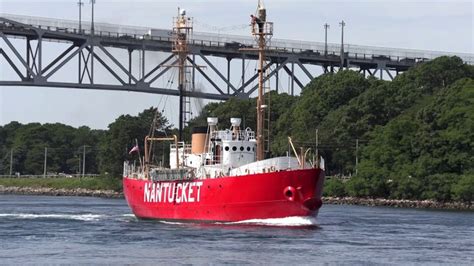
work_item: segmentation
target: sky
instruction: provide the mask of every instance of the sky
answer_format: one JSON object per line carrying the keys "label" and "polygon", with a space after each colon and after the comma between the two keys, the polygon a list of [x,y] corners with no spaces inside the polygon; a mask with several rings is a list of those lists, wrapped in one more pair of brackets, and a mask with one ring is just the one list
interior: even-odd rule
{"label": "sky", "polygon": [[[274,38],[324,42],[324,24],[329,23],[328,42],[340,43],[340,28],[338,24],[343,19],[346,23],[344,38],[346,43],[363,45],[467,53],[474,54],[473,26],[474,20],[473,2],[456,0],[446,1],[366,1],[268,0],[263,1],[267,9],[268,20],[275,22]],[[177,98],[144,93],[33,87],[0,87],[0,125],[5,125],[12,121],[50,123],[59,122],[77,127],[83,125],[96,129],[104,129],[119,116],[123,114],[137,115],[140,111],[151,106],[159,106],[173,124],[177,124]],[[241,26],[249,23],[249,15],[256,10],[256,0],[216,1],[183,0],[173,1],[151,0],[143,1],[118,1],[96,0],[95,11],[95,21],[117,24],[142,26],[157,28],[170,28],[178,6],[186,9],[188,14],[195,18],[195,31],[222,33],[228,34],[249,35],[248,29]],[[34,16],[74,20],[78,18],[77,0],[50,1],[46,0],[0,0],[0,13]],[[11,80],[14,75],[4,59],[0,57],[0,80]],[[83,8],[83,21],[91,19],[91,6],[87,0]],[[49,44],[44,46],[46,57],[54,54],[59,45]],[[60,76],[66,80],[77,73],[66,68]],[[194,102],[195,108],[203,104],[203,100]],[[5,48],[6,44],[0,39],[0,47]]]}

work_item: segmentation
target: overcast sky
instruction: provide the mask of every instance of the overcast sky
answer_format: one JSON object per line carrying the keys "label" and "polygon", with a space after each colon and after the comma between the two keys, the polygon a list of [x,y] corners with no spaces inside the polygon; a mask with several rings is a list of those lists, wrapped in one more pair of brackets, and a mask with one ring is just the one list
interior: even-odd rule
{"label": "overcast sky", "polygon": [[[352,44],[454,52],[467,53],[474,53],[473,42],[473,1],[359,1],[265,0],[269,20],[275,23],[275,38],[315,41],[324,41],[323,23],[331,24],[328,34],[329,42],[339,43],[340,39],[340,28],[337,23],[343,19],[346,23],[345,34],[345,42]],[[92,128],[104,129],[121,114],[136,114],[146,108],[161,103],[166,115],[176,124],[177,114],[173,97],[168,97],[166,107],[161,96],[141,93],[30,87],[0,87],[0,124],[4,125],[11,121],[51,123],[58,122],[76,126],[86,125]],[[255,11],[256,1],[247,0],[199,1],[195,0],[167,1],[158,0],[142,1],[115,1],[97,0],[95,7],[95,22],[102,22],[160,28],[170,28],[172,19],[178,6],[185,8],[190,16],[195,17],[195,31],[221,32],[228,34],[248,35],[248,30],[241,26],[249,23],[249,15]],[[66,19],[77,19],[78,15],[77,0],[46,1],[0,0],[0,13],[4,13]],[[11,80],[13,75],[7,63],[1,57],[0,62],[0,80]],[[90,20],[90,1],[85,1],[83,12],[83,20]],[[44,44],[44,49],[54,50],[54,45]],[[6,46],[4,42],[0,41],[1,48]]]}

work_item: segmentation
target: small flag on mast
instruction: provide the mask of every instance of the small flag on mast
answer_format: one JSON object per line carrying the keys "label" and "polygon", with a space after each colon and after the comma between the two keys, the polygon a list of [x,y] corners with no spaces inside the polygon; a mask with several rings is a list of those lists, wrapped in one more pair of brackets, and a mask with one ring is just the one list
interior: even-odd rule
{"label": "small flag on mast", "polygon": [[132,154],[134,152],[138,152],[139,148],[138,145],[135,145],[129,152],[129,154]]}

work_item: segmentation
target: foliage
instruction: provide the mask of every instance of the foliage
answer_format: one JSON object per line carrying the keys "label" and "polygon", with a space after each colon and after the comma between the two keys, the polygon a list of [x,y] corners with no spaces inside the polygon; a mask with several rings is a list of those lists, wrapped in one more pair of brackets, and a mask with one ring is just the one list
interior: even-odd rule
{"label": "foliage", "polygon": [[343,197],[347,195],[344,184],[341,180],[334,178],[325,181],[323,194],[324,196]]}
{"label": "foliage", "polygon": [[47,156],[47,172],[60,173],[78,173],[81,171],[84,148],[86,152],[85,156],[88,173],[98,173],[98,168],[97,159],[98,153],[97,144],[100,142],[104,132],[100,130],[92,130],[87,127],[76,128],[58,123],[54,124],[46,124],[32,123],[24,125],[17,122],[12,122],[0,128],[0,134],[2,137],[0,143],[0,151],[3,156],[1,158],[0,173],[9,174],[10,166],[10,159],[11,151],[13,154],[12,169],[14,173],[17,172],[25,174],[42,174],[44,170],[44,163],[45,153]]}
{"label": "foliage", "polygon": [[474,169],[473,157],[474,159],[474,109],[474,80],[470,78],[461,79],[447,87],[441,88],[431,97],[429,102],[390,121],[386,126],[378,128],[371,133],[371,140],[362,152],[362,160],[358,175],[372,185],[379,182],[383,187],[386,182],[392,182],[385,194],[379,195],[384,197],[430,199],[442,201],[448,201],[453,199],[453,186],[462,175]]}
{"label": "foliage", "polygon": [[452,188],[453,199],[456,200],[461,201],[470,202],[474,201],[474,173],[469,173],[471,174],[467,174],[460,177],[459,178],[458,182],[453,185]]}
{"label": "foliage", "polygon": [[[150,132],[150,127],[156,115],[157,119],[156,134],[161,132],[166,133],[170,131],[168,120],[155,108],[148,108],[136,116],[126,115],[122,115],[109,125],[109,129],[105,135],[100,146],[100,167],[101,173],[110,175],[117,178],[121,178],[123,163],[126,160],[139,160],[139,156],[143,156],[144,148],[144,139]],[[129,154],[129,150],[137,144],[138,143],[140,152],[138,156],[137,153]],[[157,158],[161,158],[160,154],[167,152],[160,149],[161,153],[157,154]]]}

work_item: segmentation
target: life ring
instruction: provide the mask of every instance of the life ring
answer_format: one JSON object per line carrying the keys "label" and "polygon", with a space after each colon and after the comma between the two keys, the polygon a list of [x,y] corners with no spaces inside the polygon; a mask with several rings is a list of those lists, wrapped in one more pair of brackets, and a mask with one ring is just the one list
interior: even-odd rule
{"label": "life ring", "polygon": [[295,188],[291,186],[287,186],[283,191],[283,194],[287,200],[291,201],[295,201],[296,197],[296,190]]}

